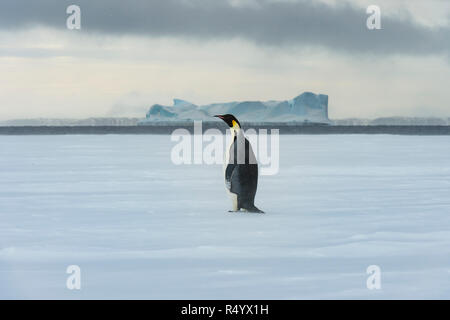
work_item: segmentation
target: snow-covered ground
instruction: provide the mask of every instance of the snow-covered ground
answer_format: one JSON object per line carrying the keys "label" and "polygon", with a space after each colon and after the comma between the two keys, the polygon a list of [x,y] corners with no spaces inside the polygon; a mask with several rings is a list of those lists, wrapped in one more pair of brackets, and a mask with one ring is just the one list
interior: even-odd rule
{"label": "snow-covered ground", "polygon": [[[174,165],[170,160],[171,136],[137,135],[69,135],[65,136],[0,136],[0,298],[86,298],[233,299],[256,298],[273,299],[324,298],[450,298],[450,136],[338,135],[280,136],[280,170],[278,175],[261,177],[255,204],[268,214],[227,213],[231,204],[225,193],[221,165]],[[81,269],[81,290],[66,289],[66,267],[77,264]],[[381,290],[369,290],[366,286],[368,265],[378,265],[381,270]]]}

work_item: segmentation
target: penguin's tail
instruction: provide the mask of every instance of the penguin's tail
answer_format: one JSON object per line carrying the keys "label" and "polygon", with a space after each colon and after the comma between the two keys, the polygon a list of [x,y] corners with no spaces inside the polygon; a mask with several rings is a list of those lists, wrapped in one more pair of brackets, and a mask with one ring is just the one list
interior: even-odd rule
{"label": "penguin's tail", "polygon": [[251,205],[246,208],[245,208],[248,212],[257,213],[265,213],[265,212],[259,209],[253,204],[254,205]]}

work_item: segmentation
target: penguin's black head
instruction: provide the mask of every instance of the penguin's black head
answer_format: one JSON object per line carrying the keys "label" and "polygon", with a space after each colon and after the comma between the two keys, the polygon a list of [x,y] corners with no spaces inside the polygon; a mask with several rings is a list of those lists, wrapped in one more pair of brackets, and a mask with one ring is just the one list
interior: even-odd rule
{"label": "penguin's black head", "polygon": [[236,117],[235,117],[231,114],[226,114],[224,115],[216,115],[213,117],[217,117],[221,119],[226,123],[227,123],[230,128],[234,128],[236,129],[240,128],[240,124]]}

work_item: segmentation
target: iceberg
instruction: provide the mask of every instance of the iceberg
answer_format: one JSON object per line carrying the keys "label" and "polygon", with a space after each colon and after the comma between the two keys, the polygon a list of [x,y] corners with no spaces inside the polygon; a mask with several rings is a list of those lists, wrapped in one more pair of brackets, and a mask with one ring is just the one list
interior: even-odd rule
{"label": "iceberg", "polygon": [[311,92],[305,92],[290,100],[280,101],[248,101],[238,102],[216,103],[199,106],[190,102],[180,99],[173,99],[173,106],[165,106],[158,104],[152,105],[146,115],[145,119],[138,124],[149,124],[160,121],[190,121],[195,120],[214,121],[213,116],[217,114],[232,114],[242,121],[247,122],[292,122],[315,123],[330,123],[328,116],[328,96],[323,94],[315,94]]}

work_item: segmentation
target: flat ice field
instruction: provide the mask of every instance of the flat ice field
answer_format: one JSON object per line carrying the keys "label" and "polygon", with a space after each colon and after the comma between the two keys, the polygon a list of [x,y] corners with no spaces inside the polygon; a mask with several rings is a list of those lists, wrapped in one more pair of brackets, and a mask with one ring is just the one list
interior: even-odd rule
{"label": "flat ice field", "polygon": [[[364,299],[417,298],[450,298],[450,136],[344,135],[280,136],[280,169],[277,175],[260,177],[256,203],[266,214],[227,213],[232,206],[226,194],[220,165],[174,165],[169,158],[174,144],[167,135],[69,135],[65,136],[0,136],[0,298],[58,298],[240,299],[359,298]],[[69,290],[66,285],[68,265],[78,265],[81,270],[81,290]],[[368,290],[366,270],[372,264],[381,269],[381,289]]]}

